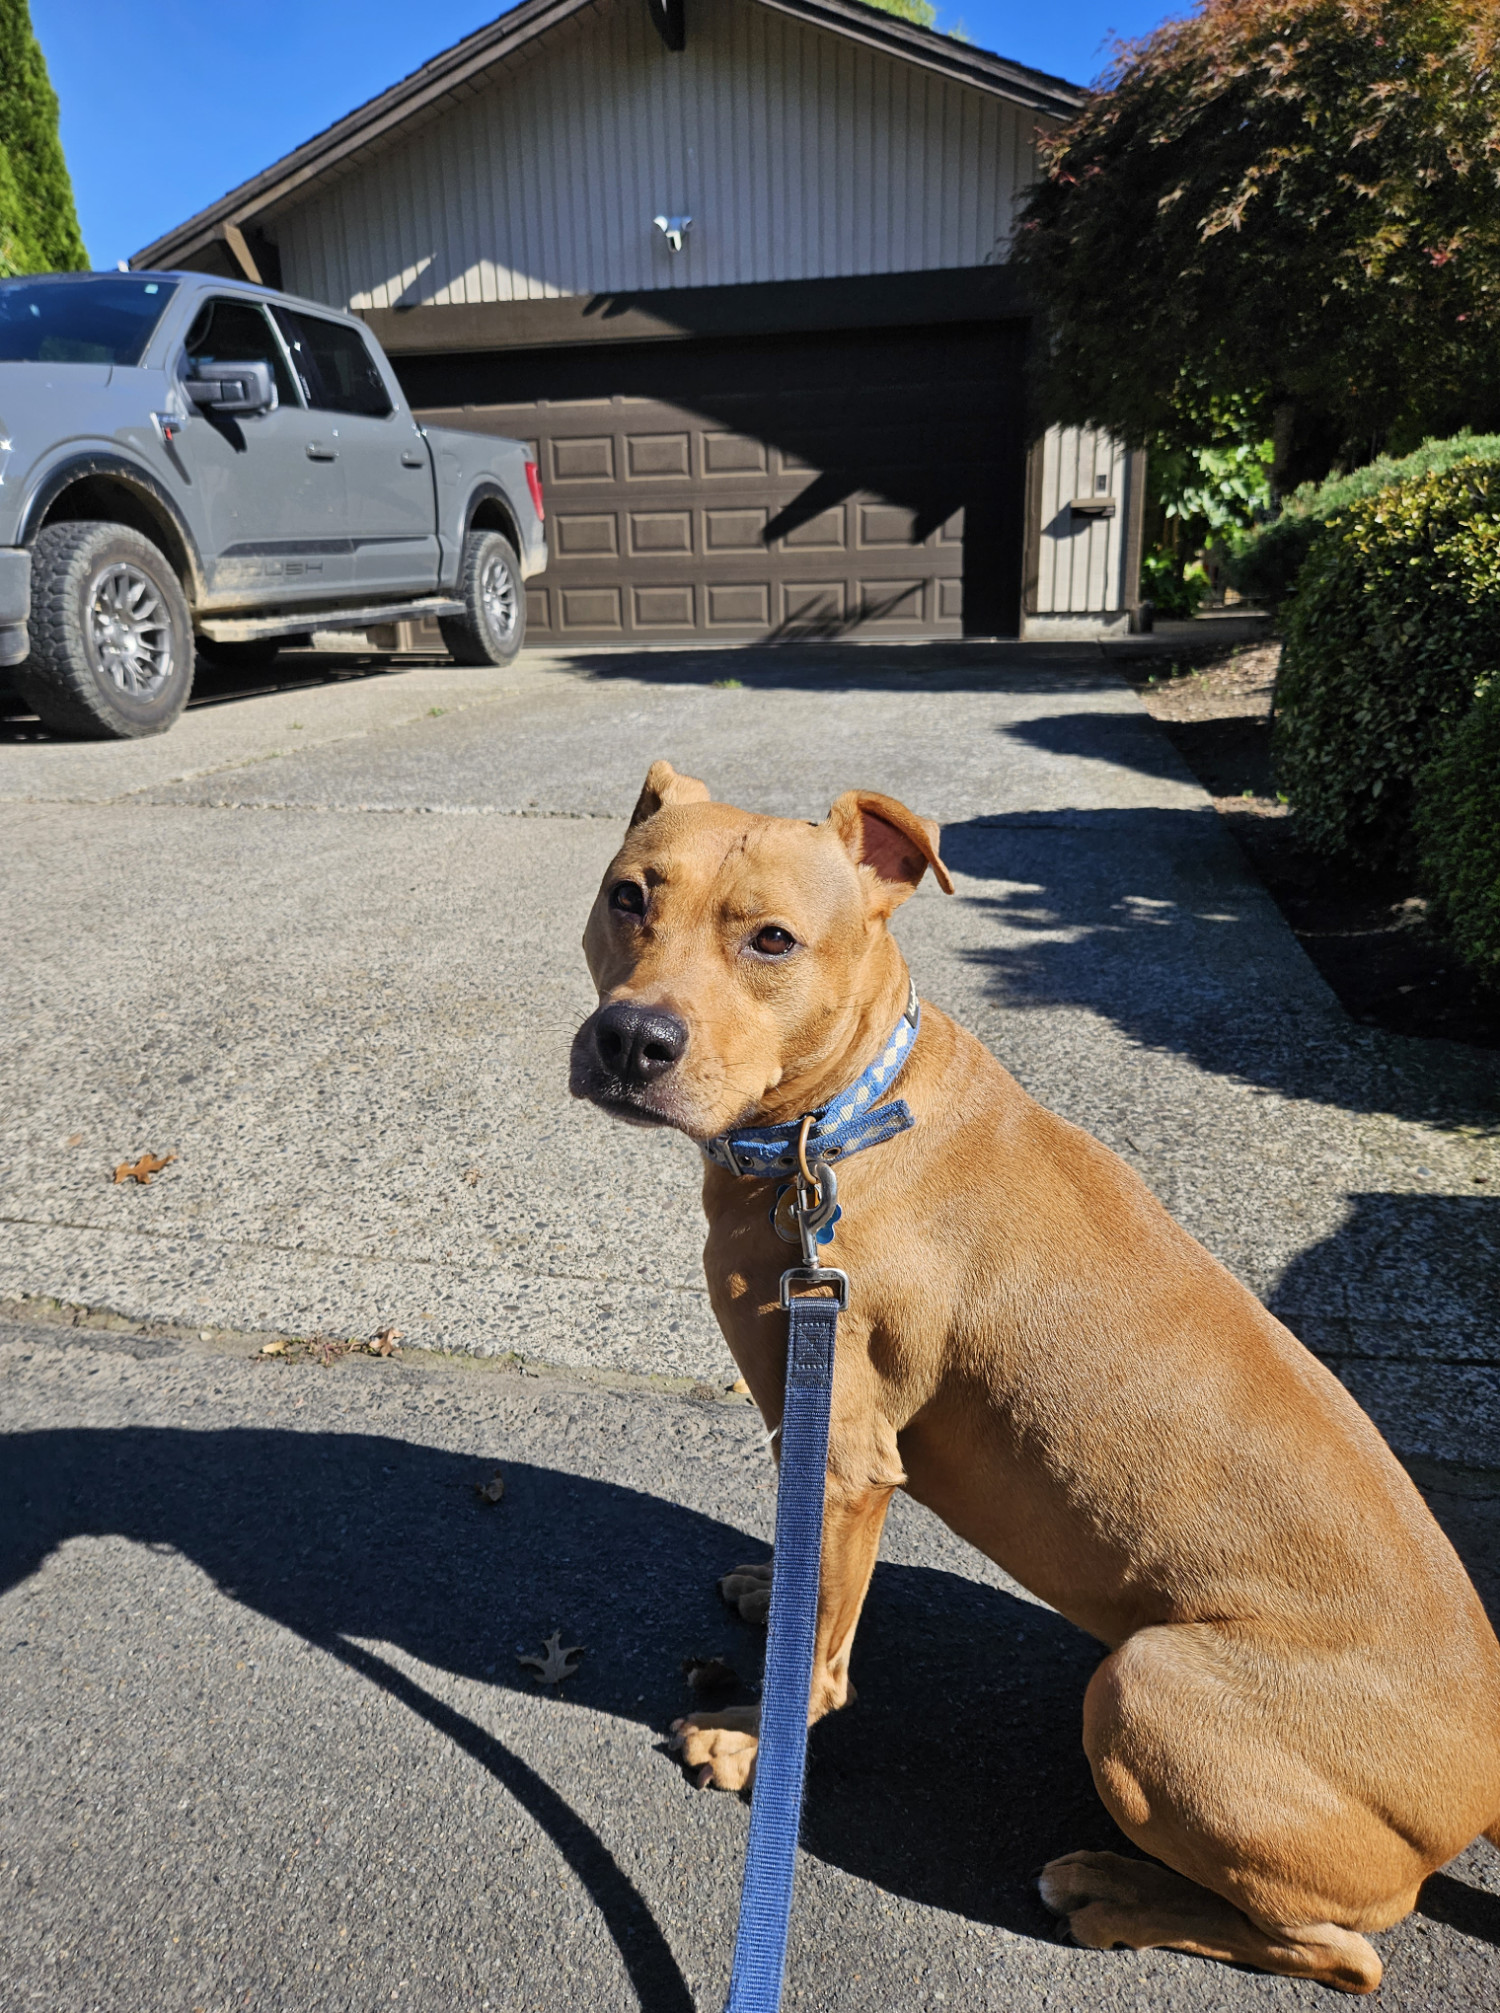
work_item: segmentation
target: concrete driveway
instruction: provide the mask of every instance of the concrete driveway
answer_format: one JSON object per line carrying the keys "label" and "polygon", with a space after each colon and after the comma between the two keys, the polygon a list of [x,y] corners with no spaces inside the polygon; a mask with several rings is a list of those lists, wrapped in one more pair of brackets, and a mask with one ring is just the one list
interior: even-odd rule
{"label": "concrete driveway", "polygon": [[[705,1306],[693,1154],[683,1141],[619,1130],[565,1097],[565,1051],[592,998],[576,942],[647,763],[663,753],[737,802],[812,818],[851,783],[886,789],[943,821],[958,897],[923,888],[898,925],[922,991],[976,1028],[1028,1088],[1134,1162],[1176,1214],[1333,1364],[1389,1434],[1482,1574],[1500,1467],[1496,1058],[1352,1026],[1325,990],[1195,786],[1099,651],[934,648],[530,657],[504,675],[432,666],[377,672],[306,657],[289,687],[205,703],[160,742],[69,747],[1,728],[0,1292],[7,1419],[3,1859],[12,1894],[0,1936],[7,1999],[46,2007],[550,2007],[582,1988],[600,2008],[713,2006],[723,1993],[745,1812],[735,1800],[691,1794],[660,1746],[688,1654],[724,1653],[753,1684],[760,1645],[717,1604],[712,1579],[770,1537],[771,1468]],[[817,1735],[791,1993],[806,2007],[1314,2004],[1319,1993],[1166,1956],[1104,1957],[1056,1946],[1026,1882],[1048,1853],[1109,1839],[1077,1747],[1077,1704],[1098,1651],[908,1504],[894,1523],[859,1644],[860,1707]],[[1481,1845],[1387,1939],[1386,2005],[1481,2004],[1500,1988],[1500,1860]],[[391,1325],[407,1338],[400,1360],[251,1360],[267,1335],[370,1336]],[[587,1654],[558,1694],[536,1689],[516,1660],[558,1627]],[[109,1178],[144,1150],[178,1156],[147,1188]],[[472,1494],[498,1461],[511,1483],[497,1507]]]}

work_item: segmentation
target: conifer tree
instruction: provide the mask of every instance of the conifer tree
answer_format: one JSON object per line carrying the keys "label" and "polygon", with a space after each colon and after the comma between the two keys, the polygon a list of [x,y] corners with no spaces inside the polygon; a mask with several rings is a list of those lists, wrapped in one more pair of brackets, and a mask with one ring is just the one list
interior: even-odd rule
{"label": "conifer tree", "polygon": [[919,26],[926,28],[934,28],[937,20],[937,11],[931,0],[865,0],[867,4]]}
{"label": "conifer tree", "polygon": [[0,276],[29,272],[85,269],[88,264],[60,139],[58,102],[30,21],[28,0],[0,0]]}

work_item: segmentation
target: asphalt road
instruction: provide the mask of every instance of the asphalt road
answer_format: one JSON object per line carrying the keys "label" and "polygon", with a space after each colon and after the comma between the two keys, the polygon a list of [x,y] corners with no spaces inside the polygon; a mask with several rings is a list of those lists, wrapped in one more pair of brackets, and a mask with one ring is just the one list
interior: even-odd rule
{"label": "asphalt road", "polygon": [[[713,1579],[769,1539],[772,1469],[703,1302],[692,1153],[681,1142],[617,1130],[565,1098],[565,1048],[591,1000],[576,939],[647,762],[662,753],[740,802],[814,818],[851,783],[884,788],[943,821],[959,897],[922,890],[899,925],[922,991],[973,1025],[1030,1089],[1130,1158],[1183,1220],[1337,1367],[1417,1473],[1489,1596],[1500,1478],[1496,1060],[1350,1026],[1189,779],[1098,653],[868,650],[527,660],[503,676],[434,667],[321,682],[338,666],[309,659],[296,686],[205,704],[161,742],[79,748],[0,728],[0,931],[0,1375],[4,1375],[0,2002],[49,2008],[414,2007],[717,2007],[726,1979],[745,1808],[689,1789],[661,1737],[684,1704],[683,1657],[722,1654],[754,1685],[761,1643],[717,1602]],[[1099,1651],[909,1504],[893,1520],[855,1657],[860,1704],[816,1733],[790,2000],[814,2009],[1293,2006],[1321,1993],[1164,1954],[1104,1956],[1059,1946],[1027,1883],[1050,1853],[1110,1840],[1078,1749],[1078,1702]],[[1427,1889],[1421,1913],[1383,1939],[1391,2008],[1493,2004],[1500,1989],[1500,1857],[1480,1845]],[[255,1359],[267,1335],[369,1336],[391,1324],[407,1335],[400,1359]],[[585,1654],[556,1692],[517,1664],[557,1628]],[[146,1150],[178,1157],[149,1187],[111,1183],[113,1166]],[[509,1486],[493,1507],[473,1493],[498,1463]]]}

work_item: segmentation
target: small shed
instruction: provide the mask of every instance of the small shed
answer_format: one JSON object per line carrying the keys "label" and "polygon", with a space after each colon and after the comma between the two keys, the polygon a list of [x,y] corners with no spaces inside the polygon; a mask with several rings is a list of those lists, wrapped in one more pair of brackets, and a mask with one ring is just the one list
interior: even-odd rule
{"label": "small shed", "polygon": [[849,0],[527,0],[137,254],[135,267],[188,267],[247,277],[361,313],[386,347],[419,416],[534,441],[546,484],[552,564],[531,586],[532,637],[588,645],[794,637],[1096,634],[1128,625],[1138,578],[1144,464],[1105,436],[1069,429],[1034,439],[1026,406],[1027,305],[1007,262],[1019,199],[1036,174],[1036,140],[1082,102],[1073,86]]}

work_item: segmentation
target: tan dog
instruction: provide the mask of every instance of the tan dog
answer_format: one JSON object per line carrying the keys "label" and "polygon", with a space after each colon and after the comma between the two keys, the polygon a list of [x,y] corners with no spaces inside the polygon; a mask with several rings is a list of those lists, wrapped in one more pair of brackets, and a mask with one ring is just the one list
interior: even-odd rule
{"label": "tan dog", "polygon": [[[833,1258],[853,1283],[838,1339],[812,1719],[846,1703],[850,1651],[892,1491],[903,1487],[1043,1600],[1112,1648],[1085,1695],[1083,1740],[1104,1804],[1151,1861],[1080,1851],[1049,1864],[1040,1891],[1082,1944],[1171,1947],[1368,1993],[1382,1966],[1364,1935],[1406,1915],[1424,1878],[1484,1833],[1500,1845],[1500,1649],[1459,1561],[1375,1428],[1332,1375],[1178,1225],[1117,1157],[1031,1100],[979,1042],[929,1005],[894,1091],[915,1114],[915,1128],[846,1162]],[[886,921],[930,867],[949,893],[935,826],[881,795],[846,793],[817,827],[715,805],[704,786],[656,762],[594,906],[583,941],[601,1002],[573,1046],[572,1089],[616,1116],[708,1139],[736,1124],[786,1122],[852,1084],[889,1035],[907,1001],[908,973]],[[786,1331],[777,1285],[789,1255],[767,1219],[776,1184],[706,1167],[706,1271],[715,1314],[768,1426],[781,1419]],[[702,1783],[740,1790],[754,1769],[753,1712],[682,1721],[678,1743]],[[765,1571],[729,1586],[763,1596]]]}

